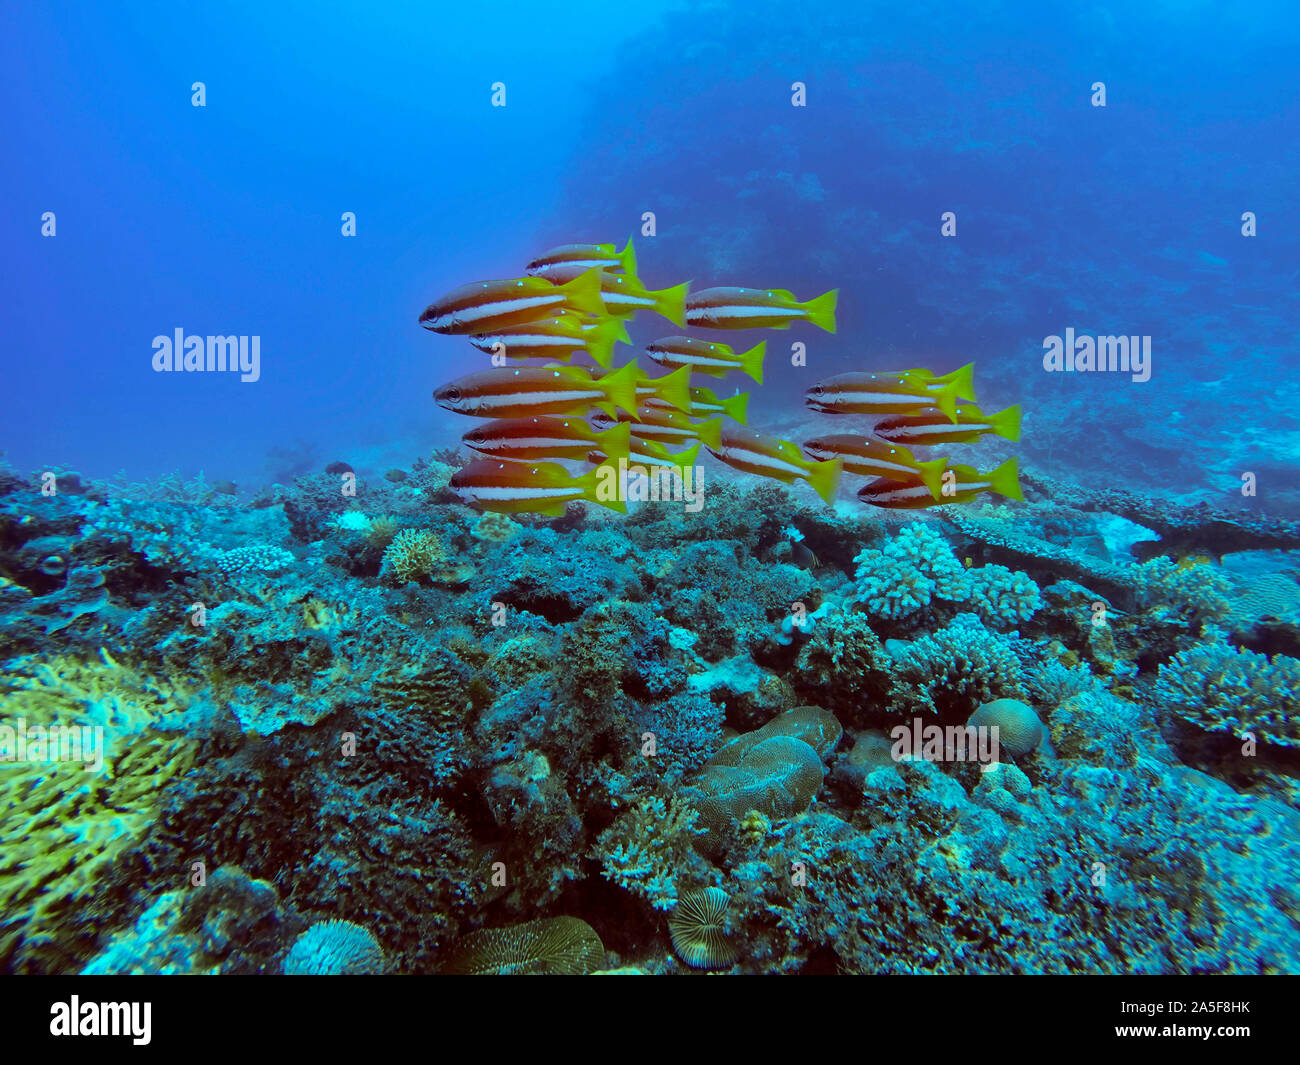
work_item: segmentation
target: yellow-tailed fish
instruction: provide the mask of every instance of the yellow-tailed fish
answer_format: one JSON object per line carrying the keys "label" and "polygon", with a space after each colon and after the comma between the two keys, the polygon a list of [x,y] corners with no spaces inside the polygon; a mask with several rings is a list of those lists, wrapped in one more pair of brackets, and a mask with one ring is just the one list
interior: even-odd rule
{"label": "yellow-tailed fish", "polygon": [[609,317],[588,321],[577,315],[566,314],[519,325],[490,334],[477,334],[470,337],[470,342],[480,350],[514,359],[550,358],[566,361],[576,352],[584,352],[602,367],[609,367],[613,360],[613,349],[616,342],[631,343],[624,324],[620,319]]}
{"label": "yellow-tailed fish", "polygon": [[909,414],[887,418],[877,423],[873,430],[875,435],[890,442],[916,446],[972,442],[991,432],[1012,441],[1020,440],[1021,407],[1014,405],[998,413],[986,415],[975,406],[958,406],[955,411],[955,423],[949,420],[946,414],[934,408],[921,409]]}
{"label": "yellow-tailed fish", "polygon": [[628,455],[631,445],[631,422],[615,422],[605,430],[594,429],[579,417],[534,416],[536,417],[499,419],[477,425],[463,435],[462,440],[470,448],[486,456],[517,461],[560,460],[584,461],[593,446],[613,458]]}
{"label": "yellow-tailed fish", "polygon": [[807,321],[831,333],[836,332],[835,315],[838,290],[833,290],[811,300],[800,302],[791,292],[781,289],[763,289],[736,287],[715,287],[691,294],[686,302],[686,323],[692,327],[726,329],[787,328],[795,321]]}
{"label": "yellow-tailed fish", "polygon": [[623,316],[630,316],[643,309],[654,310],[680,327],[684,322],[684,305],[690,286],[686,283],[660,290],[649,290],[634,275],[605,273],[601,275],[601,295],[608,314]]}
{"label": "yellow-tailed fish", "polygon": [[776,437],[758,433],[745,427],[728,424],[723,428],[719,445],[709,447],[710,452],[721,461],[739,470],[791,483],[802,480],[808,482],[819,495],[830,504],[833,500],[843,466],[842,460],[817,461],[805,458],[796,444]]}
{"label": "yellow-tailed fish", "polygon": [[463,500],[475,509],[504,513],[534,512],[552,516],[563,515],[569,502],[583,500],[596,503],[619,512],[626,512],[626,506],[609,487],[617,482],[617,469],[614,465],[600,467],[576,476],[555,463],[522,463],[483,458],[474,461],[454,473],[448,484]]}
{"label": "yellow-tailed fish", "polygon": [[865,372],[851,372],[831,376],[810,387],[805,394],[806,405],[815,411],[831,414],[859,414],[876,416],[901,413],[913,413],[922,409],[936,407],[954,420],[957,402],[957,384],[950,381],[937,390],[930,389],[923,378],[906,373],[892,374]]}
{"label": "yellow-tailed fish", "polygon": [[838,458],[843,459],[845,472],[868,477],[894,479],[918,478],[930,489],[933,496],[938,500],[942,475],[947,466],[947,458],[923,461],[915,458],[907,448],[881,440],[853,434],[838,434],[823,436],[804,443],[803,450],[809,457],[824,460]]}
{"label": "yellow-tailed fish", "polygon": [[682,336],[673,336],[654,341],[645,348],[651,359],[668,368],[687,367],[696,372],[721,377],[732,371],[745,372],[759,384],[763,383],[763,364],[766,342],[761,342],[747,352],[737,353],[728,345]]}
{"label": "yellow-tailed fish", "polygon": [[597,244],[566,244],[550,249],[527,264],[526,271],[529,275],[541,277],[556,283],[562,283],[572,279],[593,268],[607,271],[620,270],[631,275],[636,274],[636,259],[633,241],[629,238],[625,247],[620,252],[613,243]]}
{"label": "yellow-tailed fish", "polygon": [[605,372],[598,380],[585,368],[576,366],[502,367],[464,376],[438,389],[433,396],[440,406],[457,413],[484,418],[508,418],[558,414],[582,415],[592,406],[616,416],[619,408],[635,415],[637,409],[636,388],[639,371],[635,359],[617,371]]}
{"label": "yellow-tailed fish", "polygon": [[982,473],[969,466],[949,466],[943,477],[944,484],[938,496],[934,496],[929,487],[918,476],[903,480],[879,479],[866,484],[857,493],[859,500],[874,506],[889,509],[919,509],[931,506],[968,502],[985,493],[997,494],[1023,501],[1023,494],[1019,485],[1016,458],[1011,458],[992,471]]}
{"label": "yellow-tailed fish", "polygon": [[429,305],[420,317],[420,324],[431,331],[447,334],[482,334],[552,316],[563,310],[586,314],[600,315],[606,313],[600,291],[601,271],[592,269],[569,282],[557,285],[538,277],[474,282],[451,291]]}

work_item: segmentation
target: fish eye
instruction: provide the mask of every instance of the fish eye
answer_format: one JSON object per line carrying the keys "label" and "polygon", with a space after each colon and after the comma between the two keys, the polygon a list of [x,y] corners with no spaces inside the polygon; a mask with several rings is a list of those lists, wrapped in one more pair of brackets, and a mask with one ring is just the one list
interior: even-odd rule
{"label": "fish eye", "polygon": [[809,391],[811,395],[820,395],[824,394],[825,390],[822,385],[814,385]]}
{"label": "fish eye", "polygon": [[454,402],[461,398],[461,394],[458,388],[453,387],[449,387],[444,390],[443,395],[445,399]]}

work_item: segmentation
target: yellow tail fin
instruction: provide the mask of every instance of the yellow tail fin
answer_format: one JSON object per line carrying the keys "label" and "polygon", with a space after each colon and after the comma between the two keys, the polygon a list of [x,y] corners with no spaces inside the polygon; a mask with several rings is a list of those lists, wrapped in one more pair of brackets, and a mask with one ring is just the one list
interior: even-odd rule
{"label": "yellow tail fin", "polygon": [[915,467],[923,483],[929,490],[935,500],[941,500],[942,478],[948,464],[947,457],[927,461],[916,461]]}
{"label": "yellow tail fin", "polygon": [[631,443],[630,436],[632,422],[621,422],[605,430],[594,433],[594,439],[601,451],[611,458],[616,460],[620,457],[626,457],[630,452]]}
{"label": "yellow tail fin", "polygon": [[627,274],[635,276],[636,274],[637,264],[635,250],[633,244],[633,238],[630,236],[625,247],[617,256],[623,271]]}
{"label": "yellow tail fin", "polygon": [[626,331],[619,320],[610,318],[601,322],[585,333],[587,352],[600,367],[609,368],[613,360],[613,349],[621,334],[626,335]]}
{"label": "yellow tail fin", "polygon": [[958,396],[968,400],[973,403],[977,402],[974,390],[974,363],[972,362],[944,376],[933,378],[934,381],[954,385]]}
{"label": "yellow tail fin", "polygon": [[996,434],[1014,442],[1020,441],[1021,432],[1021,407],[1017,404],[989,417],[988,421]]}
{"label": "yellow tail fin", "polygon": [[694,430],[696,436],[708,447],[717,451],[721,446],[722,417],[719,416],[697,424]]}
{"label": "yellow tail fin", "polygon": [[592,404],[615,418],[618,412],[614,408],[619,408],[634,416],[637,412],[637,401],[636,392],[639,371],[636,360],[632,360],[623,367],[600,378],[599,384],[606,394],[607,402]]}
{"label": "yellow tail fin", "polygon": [[844,462],[840,459],[834,459],[810,463],[807,475],[808,482],[819,495],[829,504],[833,503]]}
{"label": "yellow tail fin", "polygon": [[950,382],[941,389],[929,392],[933,398],[933,404],[953,422],[957,422],[956,410],[957,390],[956,384]]}
{"label": "yellow tail fin", "polygon": [[581,313],[601,315],[605,314],[605,307],[601,293],[601,271],[597,268],[592,268],[573,280],[558,287],[565,293],[565,303],[568,308]]}
{"label": "yellow tail fin", "polygon": [[983,476],[990,481],[992,491],[996,493],[1016,500],[1023,501],[1023,493],[1018,481],[1018,472],[1017,459],[1013,457]]}
{"label": "yellow tail fin", "polygon": [[625,501],[620,496],[621,484],[617,459],[609,459],[577,479],[576,483],[582,490],[582,498],[620,513],[626,513],[627,509]]}
{"label": "yellow tail fin", "polygon": [[747,423],[747,407],[749,399],[749,393],[741,393],[724,400],[719,401],[725,415],[743,425]]}
{"label": "yellow tail fin", "polygon": [[763,383],[763,365],[766,347],[766,341],[761,341],[752,349],[739,355],[740,363],[740,368],[760,385]]}
{"label": "yellow tail fin", "polygon": [[832,334],[836,332],[836,323],[835,319],[838,290],[832,290],[802,305],[808,313],[808,321]]}
{"label": "yellow tail fin", "polygon": [[677,325],[683,327],[685,320],[685,302],[689,292],[689,281],[673,287],[649,293],[656,298],[656,311]]}
{"label": "yellow tail fin", "polygon": [[684,366],[662,377],[649,379],[649,383],[655,386],[656,395],[684,413],[689,413],[691,409],[690,388],[690,368]]}
{"label": "yellow tail fin", "polygon": [[682,468],[695,465],[700,451],[703,445],[699,441],[686,450],[671,455],[672,463],[675,467]]}

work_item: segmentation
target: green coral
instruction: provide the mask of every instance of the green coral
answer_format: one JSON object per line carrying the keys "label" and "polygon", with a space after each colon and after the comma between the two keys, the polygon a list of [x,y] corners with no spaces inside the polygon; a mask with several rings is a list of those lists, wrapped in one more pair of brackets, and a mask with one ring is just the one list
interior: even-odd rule
{"label": "green coral", "polygon": [[183,694],[119,664],[102,651],[98,663],[56,657],[28,674],[7,679],[0,691],[0,721],[26,720],[26,728],[103,727],[103,763],[98,769],[78,761],[0,761],[0,936],[0,967],[12,971],[56,971],[66,968],[85,949],[82,941],[95,938],[96,929],[77,916],[92,904],[105,873],[136,844],[155,819],[168,784],[191,768],[197,746],[192,740],[164,731]]}
{"label": "green coral", "polygon": [[621,815],[599,838],[592,854],[601,862],[604,876],[621,888],[647,899],[655,909],[671,910],[678,899],[678,882],[697,860],[693,839],[701,830],[695,827],[699,814],[690,804],[677,797],[650,796],[643,799]]}

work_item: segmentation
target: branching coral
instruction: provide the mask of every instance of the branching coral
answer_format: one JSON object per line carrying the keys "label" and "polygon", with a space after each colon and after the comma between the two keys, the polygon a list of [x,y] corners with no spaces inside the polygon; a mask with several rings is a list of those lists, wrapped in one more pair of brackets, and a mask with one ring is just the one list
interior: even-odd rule
{"label": "branching coral", "polygon": [[1181,653],[1161,667],[1156,691],[1163,705],[1202,730],[1240,736],[1250,731],[1260,743],[1300,749],[1300,660],[1279,655],[1273,658],[1220,643],[1196,647]]}
{"label": "branching coral", "polygon": [[863,605],[873,615],[894,620],[916,613],[936,600],[967,604],[992,625],[1028,620],[1042,604],[1037,587],[1027,574],[996,566],[967,570],[960,564],[947,541],[926,523],[910,524],[880,549],[866,549],[857,556],[856,583],[852,601]]}
{"label": "branching coral", "polygon": [[[0,964],[12,971],[60,969],[75,952],[78,938],[93,937],[94,929],[78,922],[76,914],[93,899],[96,886],[108,868],[133,845],[153,821],[168,783],[189,770],[197,747],[192,740],[155,730],[166,718],[167,706],[160,701],[163,688],[104,657],[102,664],[61,661],[40,667],[34,676],[9,682],[0,698],[0,719],[9,722],[22,718],[29,734],[35,725],[49,731],[50,742],[41,761],[31,760],[38,751],[28,746],[25,761],[17,761],[16,736],[6,735],[6,761],[0,762],[0,864]],[[82,761],[53,761],[68,752],[54,750],[54,729],[76,729]],[[86,757],[83,728],[102,728],[103,764],[96,768]]]}
{"label": "branching coral", "polygon": [[903,714],[936,713],[948,720],[963,720],[980,705],[999,697],[1023,698],[1020,663],[1005,641],[989,631],[972,615],[960,615],[949,626],[914,641],[898,656],[898,665],[895,709]]}
{"label": "branching coral", "polygon": [[449,557],[445,545],[436,535],[426,531],[409,529],[396,533],[384,552],[381,571],[383,578],[395,584],[428,581],[437,584],[456,585],[465,583],[474,573],[473,566],[467,563],[459,563]]}
{"label": "branching coral", "polygon": [[601,862],[603,875],[618,886],[644,898],[657,910],[671,910],[678,897],[678,882],[699,859],[693,845],[696,835],[703,831],[695,827],[699,814],[689,803],[678,797],[645,797],[618,818],[598,839],[592,855]]}

